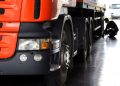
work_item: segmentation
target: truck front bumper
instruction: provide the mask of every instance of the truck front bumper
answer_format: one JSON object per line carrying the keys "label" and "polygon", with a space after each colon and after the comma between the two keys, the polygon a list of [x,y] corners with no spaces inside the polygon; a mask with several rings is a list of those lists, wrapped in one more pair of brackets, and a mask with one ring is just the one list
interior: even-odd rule
{"label": "truck front bumper", "polygon": [[[33,23],[21,23],[20,28],[19,34],[18,37],[17,47],[15,52],[13,56],[8,59],[4,59],[0,60],[0,75],[39,75],[48,74],[50,71],[51,64],[55,63],[50,59],[53,58],[54,60],[54,57],[58,58],[60,58],[56,56],[57,53],[58,55],[59,49],[59,45],[60,41],[56,41],[56,39],[52,39],[52,41],[50,41],[50,44],[48,49],[42,50],[38,50],[34,51],[30,50],[26,51],[28,50],[19,50],[18,48],[19,44],[19,40],[22,39],[51,39],[52,37],[51,32],[49,32],[44,26],[43,28],[44,24],[40,23],[36,23],[37,22]],[[37,55],[38,57],[38,58],[34,56]],[[59,40],[58,38],[57,40]],[[10,44],[9,46],[11,46]],[[39,57],[40,55],[40,59]],[[55,57],[54,55],[55,54]]]}
{"label": "truck front bumper", "polygon": [[[47,51],[43,51],[39,52],[35,51],[27,52],[28,51],[24,52],[19,52],[17,51],[16,53],[11,59],[3,60],[0,61],[0,75],[34,75],[47,74],[49,72],[50,68],[50,55],[51,57],[49,50]],[[36,54],[39,55],[43,56],[42,57],[40,61],[36,61],[35,62],[34,57]],[[25,61],[21,61],[20,58],[21,55],[24,55],[28,58],[23,60]]]}

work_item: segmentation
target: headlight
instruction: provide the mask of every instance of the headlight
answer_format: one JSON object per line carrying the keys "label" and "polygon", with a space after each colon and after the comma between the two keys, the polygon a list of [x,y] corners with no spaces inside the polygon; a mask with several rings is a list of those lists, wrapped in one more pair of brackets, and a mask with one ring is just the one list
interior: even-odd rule
{"label": "headlight", "polygon": [[20,39],[19,42],[18,50],[34,50],[47,49],[49,48],[49,40],[47,39]]}

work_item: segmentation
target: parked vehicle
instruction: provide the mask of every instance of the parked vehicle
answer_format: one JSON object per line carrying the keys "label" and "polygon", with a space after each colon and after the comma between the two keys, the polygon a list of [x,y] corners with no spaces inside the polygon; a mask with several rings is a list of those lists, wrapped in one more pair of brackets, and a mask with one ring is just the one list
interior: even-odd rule
{"label": "parked vehicle", "polygon": [[120,4],[113,4],[111,5],[110,6],[111,17],[112,19],[119,18],[120,18]]}
{"label": "parked vehicle", "polygon": [[[90,52],[91,51],[93,38],[96,35],[100,37],[103,33],[104,29],[104,17],[105,7],[101,5],[97,5],[97,2],[94,0],[0,0],[0,60],[0,74],[3,75],[44,75],[46,80],[47,80],[47,86],[62,86],[64,83],[66,79],[68,70],[72,65],[74,61],[74,63],[86,60],[86,59]],[[77,58],[76,55],[80,55]]]}

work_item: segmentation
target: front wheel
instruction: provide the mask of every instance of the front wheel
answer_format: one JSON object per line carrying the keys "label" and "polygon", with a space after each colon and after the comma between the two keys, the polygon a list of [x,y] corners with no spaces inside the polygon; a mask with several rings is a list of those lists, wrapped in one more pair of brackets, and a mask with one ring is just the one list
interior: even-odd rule
{"label": "front wheel", "polygon": [[47,76],[47,83],[46,81],[47,85],[48,86],[63,86],[66,80],[67,76],[68,69],[70,64],[70,59],[72,55],[71,52],[72,54],[72,42],[71,38],[72,38],[71,34],[70,29],[71,28],[68,22],[67,21],[64,25],[61,35],[61,47],[60,51],[59,55],[60,53],[59,58],[60,56],[59,62],[60,66],[61,66],[59,70],[52,72]]}

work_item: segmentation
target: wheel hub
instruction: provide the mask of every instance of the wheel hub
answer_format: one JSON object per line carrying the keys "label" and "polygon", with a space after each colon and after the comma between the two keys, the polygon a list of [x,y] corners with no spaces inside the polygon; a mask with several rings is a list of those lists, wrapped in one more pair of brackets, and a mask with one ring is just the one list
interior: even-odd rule
{"label": "wheel hub", "polygon": [[70,54],[69,47],[67,45],[64,53],[64,57],[65,63],[68,69],[69,66],[70,60]]}

